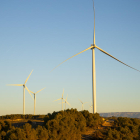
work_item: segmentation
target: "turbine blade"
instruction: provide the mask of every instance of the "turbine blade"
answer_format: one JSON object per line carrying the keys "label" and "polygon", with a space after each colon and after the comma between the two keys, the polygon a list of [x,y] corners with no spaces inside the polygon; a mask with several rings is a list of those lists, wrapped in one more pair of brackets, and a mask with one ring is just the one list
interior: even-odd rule
{"label": "turbine blade", "polygon": [[84,103],[79,99],[82,104]]}
{"label": "turbine blade", "polygon": [[23,86],[23,84],[7,84],[7,86]]}
{"label": "turbine blade", "polygon": [[25,82],[25,85],[28,80],[33,70],[32,70]]}
{"label": "turbine blade", "polygon": [[85,102],[83,104],[87,103],[89,102]]}
{"label": "turbine blade", "polygon": [[71,105],[66,101],[66,102],[71,108]]}
{"label": "turbine blade", "polygon": [[124,63],[113,56],[106,52],[100,48],[96,46],[95,46],[97,49],[109,56],[123,64],[139,72],[140,72],[140,71]]}
{"label": "turbine blade", "polygon": [[63,99],[64,91],[64,87],[63,90],[62,97]]}
{"label": "turbine blade", "polygon": [[66,103],[64,102],[60,103],[57,104],[59,104]]}
{"label": "turbine blade", "polygon": [[53,101],[53,102],[59,100],[63,99],[61,98],[59,99]]}
{"label": "turbine blade", "polygon": [[93,1],[93,5],[94,17],[94,33],[93,44],[95,44],[95,11],[94,4],[94,0]]}
{"label": "turbine blade", "polygon": [[36,94],[46,88],[47,87],[44,88],[40,90],[35,93]]}
{"label": "turbine blade", "polygon": [[49,72],[51,72],[63,63],[77,55],[78,55],[94,47],[92,46],[78,53],[67,59],[58,65],[52,70]]}
{"label": "turbine blade", "polygon": [[34,91],[33,93],[30,89],[29,91],[34,94]]}
{"label": "turbine blade", "polygon": [[67,93],[66,102],[67,100],[68,95]]}
{"label": "turbine blade", "polygon": [[34,101],[34,99],[31,94],[28,88],[27,87],[26,85],[25,87],[26,89],[32,98]]}

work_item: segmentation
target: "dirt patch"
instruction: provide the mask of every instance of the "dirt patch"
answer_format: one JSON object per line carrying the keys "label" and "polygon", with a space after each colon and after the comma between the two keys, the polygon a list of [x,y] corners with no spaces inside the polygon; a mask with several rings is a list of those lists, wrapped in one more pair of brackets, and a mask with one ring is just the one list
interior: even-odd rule
{"label": "dirt patch", "polygon": [[44,121],[42,120],[29,120],[21,119],[17,119],[12,121],[11,119],[11,122],[12,126],[17,127],[23,127],[23,125],[25,125],[27,123],[31,124],[33,128],[36,128],[38,125],[43,126]]}
{"label": "dirt patch", "polygon": [[87,129],[87,131],[86,132],[82,134],[82,140],[93,140],[93,136],[96,131],[100,131],[104,129],[108,129],[107,128],[112,126],[114,122],[114,120],[110,119],[111,120],[107,120],[101,125],[103,126],[100,126],[96,129],[91,128]]}
{"label": "dirt patch", "polygon": [[96,130],[95,130],[92,128],[87,128],[86,132],[82,133],[82,140],[89,140],[93,139],[92,135],[93,135]]}

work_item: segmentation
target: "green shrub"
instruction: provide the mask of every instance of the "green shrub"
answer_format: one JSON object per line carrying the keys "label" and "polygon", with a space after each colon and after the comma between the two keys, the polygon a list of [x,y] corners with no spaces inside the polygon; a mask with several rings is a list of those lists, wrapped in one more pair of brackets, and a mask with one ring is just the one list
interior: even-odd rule
{"label": "green shrub", "polygon": [[86,128],[86,121],[84,117],[80,111],[79,113],[76,109],[72,109],[70,110],[63,111],[57,112],[55,112],[51,114],[49,114],[44,118],[45,126],[49,133],[49,138],[52,139],[62,140],[65,139],[80,139],[81,137],[81,132],[84,132]]}
{"label": "green shrub", "polygon": [[96,128],[100,125],[103,124],[104,120],[103,122],[102,116],[101,118],[98,113],[92,114],[94,113],[90,113],[86,110],[85,110],[81,112],[85,118],[86,120],[86,126],[94,128]]}

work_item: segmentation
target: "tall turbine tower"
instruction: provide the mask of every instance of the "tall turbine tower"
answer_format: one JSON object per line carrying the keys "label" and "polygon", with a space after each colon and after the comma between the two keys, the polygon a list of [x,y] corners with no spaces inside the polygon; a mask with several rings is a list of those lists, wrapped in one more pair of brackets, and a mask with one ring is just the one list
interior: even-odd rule
{"label": "tall turbine tower", "polygon": [[[90,48],[92,49],[92,89],[93,95],[92,93],[93,97],[93,113],[96,113],[96,77],[95,73],[96,75],[95,70],[95,48],[94,50],[95,47]],[[93,4],[94,16],[94,29],[93,42],[93,46],[97,46],[95,44],[95,13],[94,2],[93,0]]]}
{"label": "tall turbine tower", "polygon": [[93,44],[91,44],[91,46],[84,50],[78,53],[67,59],[55,67],[52,71],[63,63],[72,58],[90,49],[92,50],[92,89],[93,103],[93,113],[96,113],[96,77],[95,73],[96,75],[95,70],[95,48],[96,48],[102,52],[103,53],[111,57],[121,63],[139,72],[140,72],[140,71],[130,66],[119,60],[113,56],[108,53],[97,46],[96,47],[95,40],[95,13],[94,2],[93,0],[93,5],[94,19],[94,27],[93,40]]}
{"label": "tall turbine tower", "polygon": [[36,94],[40,92],[41,91],[46,88],[46,87],[40,90],[35,93],[29,90],[29,92],[33,93],[34,95],[34,99],[33,97],[34,103],[34,114],[35,116],[35,112],[36,100]]}
{"label": "tall turbine tower", "polygon": [[25,85],[27,82],[33,70],[32,70],[28,77],[27,78],[24,84],[9,84],[6,86],[23,86],[23,115],[25,115],[25,87],[26,89],[29,93],[32,98],[33,98],[28,89],[26,85]]}

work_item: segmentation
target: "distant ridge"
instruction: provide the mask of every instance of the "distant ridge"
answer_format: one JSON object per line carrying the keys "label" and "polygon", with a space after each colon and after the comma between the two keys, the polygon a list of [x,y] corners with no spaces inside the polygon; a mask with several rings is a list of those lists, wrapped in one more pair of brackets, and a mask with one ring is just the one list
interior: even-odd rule
{"label": "distant ridge", "polygon": [[140,118],[140,112],[111,112],[107,113],[100,113],[99,112],[100,116],[105,117],[113,117],[111,116],[119,117],[123,117],[136,118]]}

